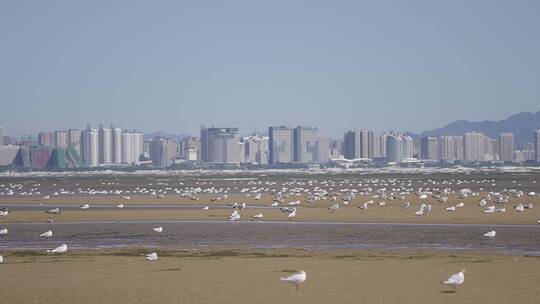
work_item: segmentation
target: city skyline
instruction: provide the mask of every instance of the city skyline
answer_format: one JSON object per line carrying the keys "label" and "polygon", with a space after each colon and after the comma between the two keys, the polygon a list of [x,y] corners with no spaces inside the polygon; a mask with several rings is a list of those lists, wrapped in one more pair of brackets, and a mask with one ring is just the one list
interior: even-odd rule
{"label": "city skyline", "polygon": [[336,137],[350,126],[369,127],[378,132],[388,129],[398,129],[417,133],[456,120],[502,119],[508,112],[538,110],[539,99],[540,40],[536,34],[540,21],[535,13],[540,6],[537,1],[473,3],[448,2],[435,5],[426,1],[390,2],[344,2],[340,5],[310,1],[184,3],[173,1],[157,6],[147,2],[123,0],[112,3],[76,3],[65,1],[40,3],[4,2],[0,4],[2,48],[0,52],[0,64],[5,72],[0,75],[0,123],[9,129],[29,133],[79,124],[81,120],[93,125],[114,123],[121,127],[135,125],[145,132],[162,131],[197,135],[200,125],[234,125],[243,130],[265,129],[269,125],[316,125],[328,135]]}

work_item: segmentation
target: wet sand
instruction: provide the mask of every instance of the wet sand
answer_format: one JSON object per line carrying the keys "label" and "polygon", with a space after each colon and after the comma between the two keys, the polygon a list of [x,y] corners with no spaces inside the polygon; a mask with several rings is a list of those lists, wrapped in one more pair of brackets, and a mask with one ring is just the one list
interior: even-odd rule
{"label": "wet sand", "polygon": [[[41,255],[30,252],[10,252],[5,255],[7,263],[0,265],[0,285],[2,289],[2,303],[81,303],[319,303],[518,303],[539,303],[540,258],[505,256],[474,253],[397,252],[370,250],[336,250],[330,251],[282,250],[243,250],[210,249],[201,251],[159,251],[160,260],[148,263],[141,255],[149,250],[70,252],[62,256]],[[441,285],[440,281],[463,268],[466,268],[466,280],[456,293],[449,293],[450,287]],[[290,270],[306,270],[309,279],[297,291],[289,284],[279,281],[279,277],[290,275]]]}

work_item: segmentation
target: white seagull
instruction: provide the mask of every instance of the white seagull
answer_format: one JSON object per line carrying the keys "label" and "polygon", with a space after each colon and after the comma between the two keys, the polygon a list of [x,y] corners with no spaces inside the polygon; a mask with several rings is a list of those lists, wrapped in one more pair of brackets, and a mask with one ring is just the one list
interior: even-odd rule
{"label": "white seagull", "polygon": [[441,282],[442,284],[451,285],[453,288],[454,293],[456,291],[456,287],[464,283],[465,275],[464,277],[465,271],[465,269],[462,269],[460,272],[449,277],[446,281],[444,281]]}
{"label": "white seagull", "polygon": [[56,248],[52,250],[47,250],[48,253],[65,253],[67,250],[67,245],[65,244],[61,244],[63,245],[59,246]]}
{"label": "white seagull", "polygon": [[334,204],[328,208],[328,210],[334,212],[339,209],[339,204],[337,203],[335,204]]}
{"label": "white seagull", "polygon": [[4,262],[3,256],[1,254],[0,257],[0,264]]}
{"label": "white seagull", "polygon": [[4,229],[0,229],[0,235],[7,235],[8,233],[8,229],[6,228],[2,228]]}
{"label": "white seagull", "polygon": [[124,204],[122,203],[118,205],[117,204],[117,208],[124,208]]}
{"label": "white seagull", "polygon": [[160,227],[153,228],[153,232],[154,231],[158,233],[164,232],[163,231],[163,227],[160,226]]}
{"label": "white seagull", "polygon": [[202,210],[204,211],[208,211],[209,210],[209,206],[205,206],[205,208],[204,206]]}
{"label": "white seagull", "polygon": [[49,231],[47,231],[39,235],[41,237],[52,237],[53,233],[50,229]]}
{"label": "white seagull", "polygon": [[145,256],[146,260],[149,261],[156,261],[158,258],[158,256],[156,252],[151,252],[153,253],[147,254]]}
{"label": "white seagull", "polygon": [[279,279],[281,280],[290,283],[295,284],[296,290],[298,290],[299,284],[300,284],[306,281],[306,272],[304,271],[300,271],[288,277],[283,277]]}
{"label": "white seagull", "polygon": [[263,218],[263,214],[261,213],[253,215],[253,218],[258,219],[262,219]]}
{"label": "white seagull", "polygon": [[496,232],[497,231],[494,230],[490,231],[482,235],[488,238],[494,238],[496,236]]}
{"label": "white seagull", "polygon": [[89,204],[85,204],[83,205],[79,208],[85,210],[90,208]]}

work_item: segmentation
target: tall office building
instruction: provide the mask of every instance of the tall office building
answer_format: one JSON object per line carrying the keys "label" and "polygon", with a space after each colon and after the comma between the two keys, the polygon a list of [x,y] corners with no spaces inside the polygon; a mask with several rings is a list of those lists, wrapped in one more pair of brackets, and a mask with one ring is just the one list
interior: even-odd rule
{"label": "tall office building", "polygon": [[45,146],[53,147],[54,143],[54,133],[52,132],[40,132],[38,135],[38,145]]}
{"label": "tall office building", "polygon": [[167,167],[173,164],[176,157],[177,145],[175,139],[170,138],[166,138],[157,136],[152,139],[150,143],[150,157],[154,165],[162,167]]}
{"label": "tall office building", "polygon": [[67,131],[63,130],[58,130],[54,132],[54,147],[59,148],[66,148],[68,143],[67,135]]}
{"label": "tall office building", "polygon": [[456,156],[455,151],[456,153],[455,144],[455,137],[453,136],[441,136],[439,139],[439,158],[443,161],[452,161],[456,160]]}
{"label": "tall office building", "polygon": [[112,133],[110,128],[106,128],[102,126],[100,126],[99,131],[99,160],[101,164],[111,164],[112,162]]}
{"label": "tall office building", "polygon": [[113,126],[111,126],[111,154],[112,160],[111,158],[112,163],[117,164],[121,164],[123,159],[122,158],[123,154],[122,149],[122,131],[120,128],[116,128]]}
{"label": "tall office building", "polygon": [[330,144],[330,157],[334,159],[344,158],[344,140],[332,140]]}
{"label": "tall office building", "polygon": [[403,158],[407,158],[409,159],[413,158],[414,154],[414,140],[409,136],[402,136],[403,142]]}
{"label": "tall office building", "polygon": [[350,130],[345,133],[344,138],[345,151],[344,154],[346,159],[367,158],[371,159],[375,156],[375,152],[380,150],[375,147],[376,141],[373,131],[368,129],[353,129],[355,130]]}
{"label": "tall office building", "polygon": [[499,157],[501,161],[508,162],[512,162],[513,160],[514,148],[514,135],[511,133],[503,133],[499,134]]}
{"label": "tall office building", "polygon": [[73,147],[80,156],[81,154],[81,131],[77,129],[69,129],[68,132],[68,145]]}
{"label": "tall office building", "polygon": [[95,167],[99,165],[99,133],[98,129],[88,126],[82,133],[82,159],[86,166],[91,167]]}
{"label": "tall office building", "polygon": [[3,146],[4,144],[4,138],[5,134],[3,133],[5,133],[4,129],[5,131],[4,127],[1,127],[0,125],[0,146]]}
{"label": "tall office building", "polygon": [[360,132],[360,157],[363,158],[368,158],[370,159],[374,157],[374,132],[371,130],[365,129],[361,129]]}
{"label": "tall office building", "polygon": [[202,156],[204,157],[203,161],[217,163],[240,163],[239,139],[238,128],[202,128],[201,130],[201,140]]}
{"label": "tall office building", "polygon": [[386,152],[387,144],[387,138],[388,134],[386,133],[382,133],[379,137],[379,152],[380,156],[387,157],[387,150]]}
{"label": "tall office building", "polygon": [[439,152],[438,151],[439,145],[438,140],[436,137],[432,137],[426,136],[421,139],[420,156],[421,159],[430,160],[437,160],[439,156]]}
{"label": "tall office building", "polygon": [[247,163],[255,164],[264,165],[268,164],[268,154],[269,138],[267,137],[256,135],[254,135],[243,138],[244,149],[243,158],[242,162]]}
{"label": "tall office building", "polygon": [[535,158],[536,162],[540,163],[540,129],[535,132],[535,139],[534,141],[535,145]]}
{"label": "tall office building", "polygon": [[272,164],[286,163],[290,163],[294,161],[294,148],[293,132],[290,127],[282,126],[278,126],[276,127],[269,127],[269,163]]}
{"label": "tall office building", "polygon": [[468,161],[485,161],[485,151],[486,143],[485,137],[482,133],[476,132],[469,132],[464,134],[464,159]]}
{"label": "tall office building", "polygon": [[319,132],[318,128],[312,127],[298,127],[293,130],[294,144],[294,161],[302,163],[312,163],[317,162],[316,155],[319,151],[316,151],[317,147],[317,142],[319,138]]}
{"label": "tall office building", "polygon": [[356,129],[354,130],[350,130],[345,132],[344,137],[344,158],[347,159],[355,159],[360,158],[360,131]]}
{"label": "tall office building", "polygon": [[315,149],[314,157],[314,161],[315,163],[324,164],[329,162],[330,158],[330,149],[329,151],[330,146],[330,142],[329,138],[321,136],[319,136],[316,142]]}
{"label": "tall office building", "polygon": [[386,145],[385,149],[386,151],[386,155],[388,162],[394,162],[399,163],[403,161],[403,139],[400,135],[396,134],[385,135],[386,141]]}

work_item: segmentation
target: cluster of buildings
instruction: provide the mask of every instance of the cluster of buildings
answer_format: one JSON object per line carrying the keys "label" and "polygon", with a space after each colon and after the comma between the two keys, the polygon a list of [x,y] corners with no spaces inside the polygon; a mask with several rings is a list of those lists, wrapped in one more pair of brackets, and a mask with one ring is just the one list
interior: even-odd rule
{"label": "cluster of buildings", "polygon": [[514,141],[514,135],[508,132],[499,134],[498,138],[494,139],[479,132],[468,132],[460,136],[445,136],[435,137],[427,136],[415,141],[409,136],[397,132],[383,133],[378,136],[374,135],[373,131],[364,129],[360,130],[356,129],[345,132],[342,148],[344,158],[350,160],[370,160],[383,158],[390,163],[413,163],[417,162],[439,164],[490,162],[515,163],[530,161],[540,162],[540,129],[534,133],[534,144],[530,143],[526,145],[516,145]]}
{"label": "cluster of buildings", "polygon": [[201,127],[200,137],[183,137],[157,136],[145,139],[141,132],[101,126],[94,128],[88,125],[84,130],[72,129],[40,133],[15,139],[6,135],[4,129],[0,126],[0,168],[19,168],[35,170],[128,166],[139,166],[168,167],[182,164],[197,167],[239,166],[243,164],[262,166],[301,166],[341,164],[381,165],[396,164],[424,164],[438,165],[466,163],[498,162],[503,163],[540,162],[540,130],[534,132],[534,142],[526,145],[515,145],[513,133],[502,133],[495,139],[478,132],[469,132],[459,136],[424,137],[417,139],[403,133],[392,131],[377,135],[370,129],[354,129],[346,131],[342,139],[333,140],[321,135],[318,128],[302,126],[295,127],[283,126],[268,127],[268,134],[255,134],[240,137],[239,128],[221,127]]}

